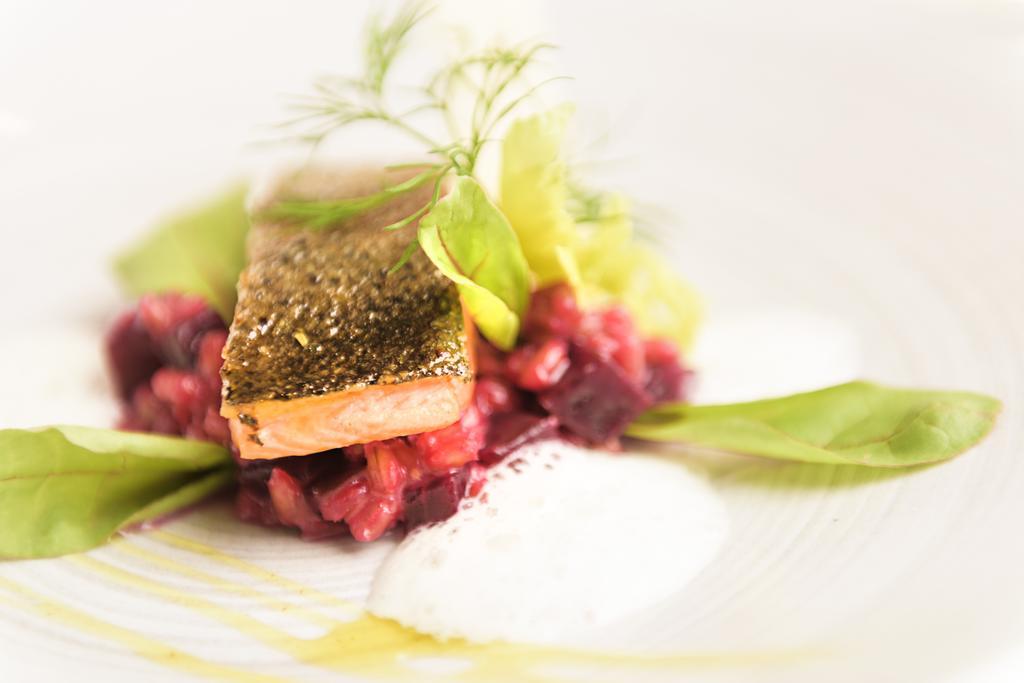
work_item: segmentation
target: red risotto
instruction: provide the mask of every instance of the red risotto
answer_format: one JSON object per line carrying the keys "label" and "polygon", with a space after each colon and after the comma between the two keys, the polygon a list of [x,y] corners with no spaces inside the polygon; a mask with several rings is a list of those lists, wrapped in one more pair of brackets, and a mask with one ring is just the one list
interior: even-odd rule
{"label": "red risotto", "polygon": [[[561,438],[584,445],[616,450],[626,425],[652,404],[684,399],[690,372],[683,367],[673,342],[642,338],[625,309],[614,307],[596,311],[581,311],[569,286],[557,285],[534,292],[517,348],[506,354],[481,341],[477,342],[477,371],[474,399],[457,423],[440,430],[332,450],[320,454],[263,460],[236,460],[239,466],[236,508],[241,520],[271,526],[297,527],[305,539],[316,539],[348,533],[357,540],[372,541],[399,524],[409,528],[451,517],[463,497],[476,494],[486,482],[487,469],[525,444],[542,439]],[[226,420],[220,416],[222,351],[228,334],[222,319],[199,298],[177,294],[144,296],[136,308],[116,319],[107,339],[108,365],[122,404],[121,428],[211,440],[233,449]]]}

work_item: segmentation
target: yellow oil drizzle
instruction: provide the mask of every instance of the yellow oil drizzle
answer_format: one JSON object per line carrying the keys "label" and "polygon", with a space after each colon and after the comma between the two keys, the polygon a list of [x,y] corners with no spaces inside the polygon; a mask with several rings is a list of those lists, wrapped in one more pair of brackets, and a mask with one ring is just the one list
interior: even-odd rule
{"label": "yellow oil drizzle", "polygon": [[[592,652],[558,648],[498,643],[480,645],[457,640],[443,642],[403,627],[394,622],[364,614],[349,622],[326,619],[330,627],[322,637],[310,639],[299,638],[243,614],[93,558],[76,556],[73,561],[112,580],[188,608],[227,625],[245,635],[287,654],[298,662],[339,672],[373,678],[417,680],[471,680],[486,683],[512,680],[540,682],[566,680],[558,671],[573,670],[573,679],[588,672],[617,670],[624,676],[640,670],[674,673],[712,666],[744,666],[791,661],[798,655],[777,652],[769,653],[669,655],[665,656]],[[316,591],[198,542],[160,531],[159,540],[198,553],[306,597]],[[465,664],[461,671],[432,675],[416,665],[418,661],[438,659]],[[220,587],[225,581],[186,566],[185,575]],[[162,560],[155,563],[173,571],[179,571],[180,563]],[[334,604],[359,609],[332,596],[327,596]]]}
{"label": "yellow oil drizzle", "polygon": [[[291,614],[312,624],[327,629],[335,627],[339,622],[316,610],[301,608],[293,603],[268,596],[257,590],[205,572],[173,559],[123,540],[117,540],[109,546],[122,553],[136,557],[158,567],[207,584],[224,592],[248,598],[264,607],[283,614]],[[351,605],[353,616],[358,614],[359,610]]]}
{"label": "yellow oil drizzle", "polygon": [[290,592],[297,596],[309,599],[323,606],[346,610],[352,610],[354,615],[363,612],[358,607],[336,597],[273,573],[264,568],[241,559],[201,542],[164,530],[156,529],[147,533],[147,537],[155,539],[173,547],[194,553],[249,575],[256,579]]}
{"label": "yellow oil drizzle", "polygon": [[72,628],[119,644],[148,660],[192,675],[226,681],[266,683],[283,683],[284,679],[259,674],[207,661],[141,635],[131,630],[105,622],[79,610],[63,605],[4,577],[0,577],[0,586],[17,599],[0,595],[0,602],[38,613]]}

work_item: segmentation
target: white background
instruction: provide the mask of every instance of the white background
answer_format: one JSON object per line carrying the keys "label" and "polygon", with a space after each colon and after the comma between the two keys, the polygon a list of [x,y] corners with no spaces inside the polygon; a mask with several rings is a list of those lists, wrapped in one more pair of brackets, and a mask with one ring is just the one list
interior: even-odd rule
{"label": "white background", "polygon": [[[1024,5],[1005,2],[633,2],[454,3],[441,16],[479,24],[482,33],[550,39],[562,46],[551,67],[576,77],[547,98],[567,95],[578,101],[582,127],[580,160],[595,162],[598,175],[660,211],[677,264],[707,295],[712,310],[795,303],[853,318],[860,312],[870,372],[886,379],[991,390],[1019,391],[1018,362],[1022,349],[1024,274]],[[117,299],[106,269],[111,254],[163,214],[232,180],[296,153],[264,144],[284,115],[283,94],[302,91],[318,73],[353,71],[366,2],[45,3],[5,0],[0,11],[0,334],[9,338],[67,320],[102,320]],[[919,629],[935,642],[920,652],[963,654],[948,671],[962,680],[1013,680],[1022,677],[1020,575],[1020,467],[999,472],[992,488],[977,488],[970,524],[948,537],[953,545],[906,564],[889,594],[878,592],[875,614],[842,634],[886,625],[885,595],[915,593],[901,586],[930,586],[898,607],[945,624],[963,606],[963,621],[940,633]],[[3,364],[8,387],[32,386],[31,367],[9,360]],[[951,571],[947,582],[924,565],[974,553],[978,561]],[[366,158],[383,142],[373,135],[344,142],[351,155]],[[1021,442],[1005,429],[996,445],[1019,454]],[[970,461],[964,482],[981,482],[985,462]],[[1015,396],[1000,395],[1010,403],[1006,421],[1019,422]],[[917,512],[943,501],[921,499]],[[913,615],[900,614],[894,621],[912,625]],[[605,145],[585,145],[607,134]]]}

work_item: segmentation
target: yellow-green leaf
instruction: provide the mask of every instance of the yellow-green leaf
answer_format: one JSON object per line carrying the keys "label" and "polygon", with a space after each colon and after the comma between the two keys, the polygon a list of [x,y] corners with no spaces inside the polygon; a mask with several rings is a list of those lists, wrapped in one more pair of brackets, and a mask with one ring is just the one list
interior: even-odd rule
{"label": "yellow-green leaf", "polygon": [[541,285],[564,280],[564,274],[553,250],[557,247],[575,247],[575,225],[567,209],[566,167],[562,151],[563,137],[574,108],[568,104],[549,111],[517,120],[509,128],[503,141],[500,189],[501,209],[515,230],[531,270]]}
{"label": "yellow-green leaf", "polygon": [[514,345],[529,298],[529,273],[527,264],[516,236],[505,217],[491,202],[475,180],[464,176],[456,181],[452,190],[425,215],[419,225],[418,240],[424,252],[441,272],[458,286],[463,302],[482,334],[501,349],[509,349]]}
{"label": "yellow-green leaf", "polygon": [[501,183],[501,206],[519,238],[530,267],[539,285],[560,281],[570,281],[584,305],[590,308],[616,302],[626,306],[644,334],[672,339],[685,349],[691,344],[701,318],[702,306],[697,294],[656,251],[635,241],[629,201],[619,193],[598,194],[587,217],[576,222],[568,209],[569,197],[566,165],[561,147],[573,108],[565,106],[513,122],[504,141]]}

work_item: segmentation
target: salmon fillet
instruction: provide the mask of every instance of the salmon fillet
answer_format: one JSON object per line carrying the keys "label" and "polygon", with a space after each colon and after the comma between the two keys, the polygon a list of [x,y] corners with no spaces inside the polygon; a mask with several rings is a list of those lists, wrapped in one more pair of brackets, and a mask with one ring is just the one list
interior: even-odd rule
{"label": "salmon fillet", "polygon": [[[415,234],[416,224],[392,233],[381,230],[427,203],[432,187],[428,184],[329,230],[313,230],[270,220],[256,220],[248,242],[249,263],[239,279],[237,305],[224,353],[222,415],[229,420],[232,437],[243,459],[260,459],[309,454],[344,446],[435,430],[457,421],[473,394],[472,326],[464,314],[455,287],[418,251],[401,270],[387,274]],[[252,208],[255,216],[278,198],[325,199],[367,195],[409,176],[390,172],[307,169],[282,181]]]}

